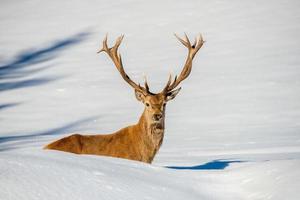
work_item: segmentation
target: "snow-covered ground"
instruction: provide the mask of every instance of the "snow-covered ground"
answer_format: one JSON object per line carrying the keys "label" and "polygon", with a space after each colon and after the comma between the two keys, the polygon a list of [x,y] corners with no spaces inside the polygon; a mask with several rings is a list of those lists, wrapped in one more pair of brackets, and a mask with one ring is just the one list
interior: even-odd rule
{"label": "snow-covered ground", "polygon": [[[300,199],[300,107],[300,2],[296,0],[261,1],[257,0],[237,1],[205,0],[179,1],[139,1],[135,0],[115,1],[104,0],[78,1],[9,0],[0,2],[0,15],[0,200],[67,199],[208,199],[286,199],[293,200]],[[152,90],[159,91],[166,82],[170,71],[174,74],[180,72],[187,52],[172,34],[186,32],[192,37],[201,32],[207,41],[195,59],[192,74],[182,85],[183,89],[173,102],[169,103],[167,109],[166,130],[164,142],[152,165],[121,159],[87,155],[81,156],[60,152],[41,150],[44,144],[74,132],[95,133],[109,133],[136,122],[143,109],[142,105],[136,101],[132,90],[122,79],[106,55],[96,53],[104,36],[108,31],[110,42],[124,32],[125,37],[120,49],[127,71],[135,81],[143,81],[143,75],[147,74]]]}

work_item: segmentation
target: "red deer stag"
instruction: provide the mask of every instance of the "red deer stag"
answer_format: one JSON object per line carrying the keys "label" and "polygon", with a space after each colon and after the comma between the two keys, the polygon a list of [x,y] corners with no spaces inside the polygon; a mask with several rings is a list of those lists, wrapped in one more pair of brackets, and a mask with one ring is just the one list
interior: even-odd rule
{"label": "red deer stag", "polygon": [[124,80],[135,90],[135,95],[138,101],[141,101],[145,106],[144,110],[137,124],[126,127],[114,133],[105,135],[86,135],[74,134],[63,138],[53,142],[43,148],[57,150],[79,154],[89,154],[109,156],[134,160],[151,163],[159,149],[163,141],[165,124],[165,115],[166,103],[177,95],[181,88],[176,88],[179,84],[189,76],[192,68],[192,61],[198,51],[204,43],[204,41],[201,35],[195,39],[195,41],[192,45],[185,34],[185,39],[180,38],[175,34],[177,38],[188,50],[187,58],[184,66],[179,76],[172,79],[171,75],[170,75],[167,83],[163,90],[157,94],[150,92],[148,84],[146,80],[145,81],[144,87],[134,82],[126,73],[123,67],[122,60],[118,50],[123,38],[123,35],[118,38],[114,46],[109,48],[107,44],[107,35],[103,41],[103,47],[96,53],[105,52],[111,59]]}

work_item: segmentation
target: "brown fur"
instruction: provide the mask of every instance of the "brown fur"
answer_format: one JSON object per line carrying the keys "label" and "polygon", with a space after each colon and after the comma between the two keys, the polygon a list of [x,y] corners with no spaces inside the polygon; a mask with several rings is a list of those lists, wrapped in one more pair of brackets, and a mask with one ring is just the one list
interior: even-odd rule
{"label": "brown fur", "polygon": [[[146,103],[150,105],[145,107],[145,109],[139,121],[136,125],[129,126],[118,131],[112,134],[104,135],[88,135],[74,134],[63,138],[53,142],[44,147],[44,149],[50,149],[57,150],[79,154],[88,154],[109,156],[134,160],[151,163],[159,149],[163,141],[164,131],[165,107],[166,97],[162,94],[155,94],[157,95],[142,96],[139,100],[146,104]],[[161,120],[157,121],[153,121],[153,114],[162,114]],[[137,95],[142,95],[136,91]]]}

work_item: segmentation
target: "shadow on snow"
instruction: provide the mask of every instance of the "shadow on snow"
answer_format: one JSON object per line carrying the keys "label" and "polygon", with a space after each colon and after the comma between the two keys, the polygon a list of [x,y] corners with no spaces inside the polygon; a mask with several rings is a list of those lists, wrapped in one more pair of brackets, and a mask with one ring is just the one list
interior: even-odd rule
{"label": "shadow on snow", "polygon": [[16,106],[20,104],[21,103],[8,103],[4,104],[0,104],[0,110],[7,109],[7,108]]}
{"label": "shadow on snow", "polygon": [[29,133],[24,135],[20,135],[6,136],[0,137],[0,151],[4,151],[12,149],[16,149],[22,147],[19,145],[23,144],[34,143],[40,141],[42,138],[42,136],[57,135],[61,134],[70,133],[70,134],[74,131],[81,131],[81,129],[77,127],[79,127],[80,126],[100,117],[96,116],[95,117],[91,117],[75,121],[62,126],[44,131],[33,133]]}
{"label": "shadow on snow", "polygon": [[247,161],[233,160],[214,160],[207,163],[201,165],[189,166],[166,166],[166,168],[174,169],[179,170],[222,170],[229,166],[232,163],[238,163],[245,162]]}
{"label": "shadow on snow", "polygon": [[[85,31],[63,39],[55,41],[44,47],[39,48],[35,49],[30,49],[22,52],[18,54],[8,62],[4,63],[0,63],[0,92],[4,92],[10,90],[36,86],[50,82],[59,78],[57,77],[48,76],[32,78],[28,78],[27,76],[35,74],[43,70],[47,69],[51,66],[48,61],[52,60],[58,56],[60,52],[87,39],[90,33]],[[19,148],[19,144],[29,143],[33,143],[37,141],[37,139],[43,136],[61,134],[73,131],[80,125],[88,122],[98,117],[91,117],[85,119],[79,120],[65,125],[60,127],[55,128],[40,132],[33,133],[29,133],[24,135],[20,135],[8,136],[0,137],[0,151],[2,151],[10,149]],[[0,104],[0,111],[1,111],[18,105],[22,103],[14,102],[8,102]]]}
{"label": "shadow on snow", "polygon": [[71,46],[76,44],[86,39],[89,34],[88,32],[82,32],[75,35],[53,43],[45,47],[34,50],[27,50],[20,53],[8,63],[0,65],[0,80],[1,78],[0,87],[0,92],[8,90],[34,86],[47,83],[57,78],[52,77],[48,77],[34,78],[23,80],[18,80],[19,78],[23,78],[27,76],[35,73],[50,67],[51,66],[44,66],[37,68],[33,66],[36,64],[40,64],[55,58],[58,54],[60,52],[64,49]]}

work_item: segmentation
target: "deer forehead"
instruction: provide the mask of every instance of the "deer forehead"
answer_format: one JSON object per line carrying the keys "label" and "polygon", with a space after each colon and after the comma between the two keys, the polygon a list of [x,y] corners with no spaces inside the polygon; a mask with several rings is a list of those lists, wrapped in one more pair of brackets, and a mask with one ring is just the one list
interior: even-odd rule
{"label": "deer forehead", "polygon": [[153,95],[150,95],[146,97],[146,102],[147,100],[150,104],[155,105],[160,105],[164,103],[165,99],[165,97],[161,94],[157,94]]}

